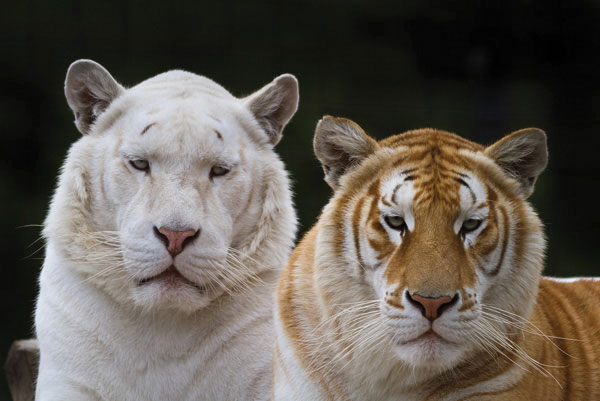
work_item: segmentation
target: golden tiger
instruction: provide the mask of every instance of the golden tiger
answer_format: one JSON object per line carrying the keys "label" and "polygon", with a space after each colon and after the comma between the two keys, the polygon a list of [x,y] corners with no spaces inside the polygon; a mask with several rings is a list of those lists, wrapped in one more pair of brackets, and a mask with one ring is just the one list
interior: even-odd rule
{"label": "golden tiger", "polygon": [[541,277],[546,243],[540,220],[526,199],[533,191],[536,179],[547,165],[546,133],[531,127],[513,133],[486,148],[448,132],[431,129],[411,131],[376,142],[351,120],[326,116],[317,125],[313,146],[334,194],[318,221],[298,245],[278,283],[276,315],[277,342],[274,348],[274,400],[600,400],[600,281],[591,278],[564,280]]}

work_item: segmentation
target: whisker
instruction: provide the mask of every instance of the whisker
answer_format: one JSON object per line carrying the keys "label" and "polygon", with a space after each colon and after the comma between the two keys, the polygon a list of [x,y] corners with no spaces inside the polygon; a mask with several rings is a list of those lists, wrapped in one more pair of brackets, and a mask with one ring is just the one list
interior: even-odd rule
{"label": "whisker", "polygon": [[484,319],[479,322],[474,322],[474,326],[478,328],[484,335],[485,332],[485,340],[490,341],[496,345],[495,350],[513,362],[518,365],[519,364],[507,355],[499,348],[501,347],[507,351],[514,353],[521,360],[544,376],[549,376],[562,388],[560,382],[545,368],[561,368],[565,366],[559,366],[547,365],[540,362],[531,357],[520,345],[510,339],[503,333],[499,331],[492,326]]}
{"label": "whisker", "polygon": [[[555,343],[552,339],[571,341],[583,341],[578,339],[567,338],[552,336],[546,334],[534,324],[527,319],[521,316],[516,314],[491,305],[482,304],[482,314],[487,316],[494,315],[484,311],[483,308],[487,308],[489,310],[504,316],[493,316],[497,318],[513,319],[518,321],[514,323],[516,325],[521,324],[525,326],[525,327],[529,326],[538,333],[537,335],[544,337],[548,341],[556,348],[561,352],[569,357],[578,359],[564,350]],[[518,326],[510,326],[513,327],[518,328]],[[522,332],[527,330],[521,329]]]}

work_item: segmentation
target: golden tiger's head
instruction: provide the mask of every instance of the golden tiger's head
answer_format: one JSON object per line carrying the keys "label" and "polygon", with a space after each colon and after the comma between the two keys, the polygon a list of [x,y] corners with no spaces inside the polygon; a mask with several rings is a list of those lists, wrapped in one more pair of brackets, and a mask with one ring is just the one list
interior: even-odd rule
{"label": "golden tiger's head", "polygon": [[[319,220],[316,251],[320,304],[333,308],[328,313],[343,317],[349,325],[347,341],[373,350],[387,348],[394,359],[405,362],[414,369],[447,369],[490,347],[494,333],[506,334],[510,327],[507,323],[512,313],[527,318],[534,304],[543,261],[545,243],[539,219],[526,200],[532,192],[536,179],[547,164],[546,136],[542,130],[531,128],[514,132],[487,148],[445,131],[426,129],[411,131],[377,142],[350,120],[326,116],[317,125],[314,141],[315,153],[323,165],[326,180],[336,193]],[[370,315],[362,313],[374,304],[377,312]]]}

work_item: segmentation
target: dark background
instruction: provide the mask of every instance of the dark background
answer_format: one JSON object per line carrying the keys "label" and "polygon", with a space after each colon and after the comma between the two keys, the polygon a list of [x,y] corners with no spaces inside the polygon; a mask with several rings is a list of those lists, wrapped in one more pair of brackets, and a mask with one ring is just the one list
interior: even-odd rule
{"label": "dark background", "polygon": [[[32,336],[32,315],[43,251],[37,225],[43,221],[60,166],[70,144],[79,137],[62,91],[67,66],[78,58],[90,58],[102,63],[123,85],[130,86],[165,70],[180,68],[208,76],[239,96],[249,94],[285,71],[296,75],[300,83],[300,106],[277,148],[293,177],[302,233],[311,226],[330,195],[312,151],[312,134],[317,121],[324,113],[350,117],[378,139],[413,128],[432,127],[445,129],[487,144],[514,130],[535,125],[545,130],[549,135],[550,165],[538,182],[532,201],[546,225],[549,242],[546,275],[598,275],[600,217],[595,196],[600,179],[598,163],[600,88],[599,30],[600,4],[596,1],[443,2],[359,1],[354,0],[286,2],[277,1],[191,2],[185,6],[173,1],[134,2],[98,2],[25,0],[2,5],[0,16],[0,185],[1,191],[0,360],[4,359],[12,339]],[[9,399],[5,383],[0,380],[0,399]]]}

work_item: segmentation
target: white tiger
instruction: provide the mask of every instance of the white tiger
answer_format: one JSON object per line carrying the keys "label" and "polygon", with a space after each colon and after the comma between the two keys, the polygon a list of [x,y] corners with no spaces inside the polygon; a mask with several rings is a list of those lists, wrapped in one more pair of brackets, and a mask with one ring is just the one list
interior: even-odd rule
{"label": "white tiger", "polygon": [[279,141],[283,129],[298,107],[298,85],[293,75],[282,75],[252,95],[239,99],[211,80],[185,71],[168,71],[126,90],[101,66],[87,59],[74,62],[68,71],[64,90],[82,136],[70,149],[44,227],[46,251],[35,318],[41,354],[36,400],[262,400],[271,397],[272,292],[279,270],[287,260],[295,237],[296,222],[287,175],[272,147]]}

